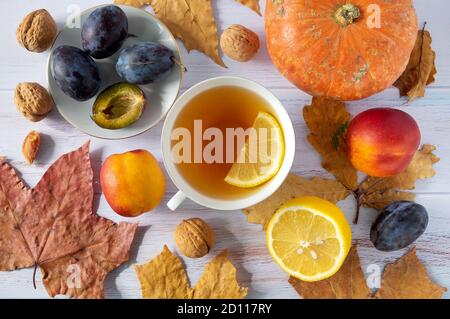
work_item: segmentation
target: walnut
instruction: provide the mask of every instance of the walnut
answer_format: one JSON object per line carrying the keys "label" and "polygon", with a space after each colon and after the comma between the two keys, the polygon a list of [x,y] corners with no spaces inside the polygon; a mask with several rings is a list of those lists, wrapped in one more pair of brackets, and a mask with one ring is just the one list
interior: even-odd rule
{"label": "walnut", "polygon": [[51,15],[44,8],[30,13],[23,19],[16,32],[17,40],[21,46],[32,52],[41,52],[45,51],[51,47],[57,35],[57,26],[55,21]]}
{"label": "walnut", "polygon": [[191,258],[200,258],[208,254],[210,250],[214,244],[214,234],[212,230],[206,222],[199,218],[192,218],[194,219],[185,220],[177,226],[175,233],[175,241],[177,246],[184,255]]}
{"label": "walnut", "polygon": [[260,42],[257,34],[243,26],[235,24],[231,26],[223,32],[220,42],[221,47],[224,53],[232,59],[237,61],[244,62],[248,61],[254,57],[258,51],[260,46]]}
{"label": "walnut", "polygon": [[36,158],[38,154],[40,147],[40,143],[41,139],[39,133],[35,131],[31,131],[26,137],[24,140],[22,147],[22,152],[26,160],[29,164],[32,164]]}
{"label": "walnut", "polygon": [[17,85],[15,92],[14,99],[17,109],[27,118],[31,121],[37,122],[43,119],[52,109],[54,103],[52,97],[44,87],[37,83],[21,83]]}

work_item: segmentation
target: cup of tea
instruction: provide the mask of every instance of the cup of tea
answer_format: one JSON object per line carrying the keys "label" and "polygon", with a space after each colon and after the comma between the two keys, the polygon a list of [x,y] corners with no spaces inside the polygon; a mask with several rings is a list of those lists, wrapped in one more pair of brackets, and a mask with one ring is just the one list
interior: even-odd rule
{"label": "cup of tea", "polygon": [[[167,204],[171,210],[175,210],[187,198],[203,206],[218,210],[238,210],[252,206],[268,198],[279,188],[286,178],[292,166],[295,152],[295,135],[292,123],[282,103],[268,90],[256,82],[238,77],[225,76],[214,78],[198,83],[185,92],[175,103],[168,114],[162,132],[162,149],[164,164],[171,179],[179,191]],[[254,176],[257,172],[240,170],[251,170],[256,167],[261,170],[271,167],[270,158],[277,156],[277,171],[266,181],[252,185],[250,176]],[[267,133],[254,129],[256,119],[262,116],[276,124],[274,131]],[[278,148],[283,147],[282,156],[275,152],[272,143],[276,139]],[[252,161],[261,161],[267,159],[267,166],[252,164]],[[233,180],[238,180],[242,177],[242,185],[231,181],[230,174],[236,175]],[[271,141],[270,146],[265,148],[266,142]]]}

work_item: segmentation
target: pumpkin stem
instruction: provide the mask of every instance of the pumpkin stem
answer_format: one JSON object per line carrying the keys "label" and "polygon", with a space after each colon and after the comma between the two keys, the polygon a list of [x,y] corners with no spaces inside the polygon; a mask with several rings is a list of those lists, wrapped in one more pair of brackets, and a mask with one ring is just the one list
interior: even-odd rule
{"label": "pumpkin stem", "polygon": [[334,17],[337,24],[342,27],[345,27],[351,24],[360,17],[361,13],[359,8],[356,6],[352,4],[345,4],[339,7],[338,7],[334,14]]}

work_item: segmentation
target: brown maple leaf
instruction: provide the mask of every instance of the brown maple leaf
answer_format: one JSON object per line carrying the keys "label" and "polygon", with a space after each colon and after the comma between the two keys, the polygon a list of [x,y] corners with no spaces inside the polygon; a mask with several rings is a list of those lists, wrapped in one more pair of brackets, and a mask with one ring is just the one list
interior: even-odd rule
{"label": "brown maple leaf", "polygon": [[358,187],[357,172],[348,159],[345,147],[341,141],[341,137],[345,135],[345,128],[350,119],[350,115],[347,111],[344,103],[339,101],[334,100],[321,97],[314,97],[311,105],[306,105],[303,109],[303,115],[305,122],[309,129],[308,141],[321,156],[323,160],[322,166],[331,173],[346,187],[351,190],[356,190]]}
{"label": "brown maple leaf", "polygon": [[245,298],[248,292],[248,288],[242,288],[237,281],[236,276],[236,269],[229,260],[227,251],[224,251],[217,256],[206,266],[203,274],[194,288],[190,288],[189,281],[181,260],[172,253],[166,245],[163,250],[159,255],[146,264],[134,266],[141,285],[142,294],[143,298],[152,299],[168,299],[172,298],[183,299],[232,299]]}
{"label": "brown maple leaf", "polygon": [[197,50],[204,53],[220,66],[226,67],[219,53],[219,43],[217,27],[211,3],[211,0],[115,0],[115,4],[126,4],[138,7],[148,4],[152,7],[157,17],[168,27],[175,37],[179,38],[184,44],[189,53],[192,50]]}
{"label": "brown maple leaf", "polygon": [[425,267],[417,258],[415,248],[392,264],[387,265],[382,276],[381,287],[374,295],[367,285],[365,277],[361,267],[356,245],[354,245],[350,251],[345,262],[341,268],[336,274],[329,278],[321,281],[313,282],[305,282],[292,277],[288,281],[292,285],[299,295],[305,299],[366,299],[370,298],[387,299],[422,299],[429,298],[434,299],[441,298],[447,289],[438,285],[431,281]]}
{"label": "brown maple leaf", "polygon": [[401,96],[407,96],[410,101],[425,95],[426,86],[434,82],[437,71],[435,64],[436,54],[431,47],[432,39],[430,33],[425,30],[425,24],[424,29],[418,32],[418,35],[415,46],[411,54],[409,62],[404,72],[398,80],[393,85],[398,88]]}
{"label": "brown maple leaf", "polygon": [[393,202],[401,200],[415,200],[415,194],[408,192],[402,190],[414,190],[416,181],[420,179],[432,178],[436,173],[433,165],[440,160],[433,152],[436,148],[435,146],[426,144],[416,153],[412,161],[406,170],[395,176],[387,178],[368,177],[361,185],[360,188],[362,195],[362,199],[361,203],[365,206],[380,210]]}
{"label": "brown maple leaf", "polygon": [[60,158],[49,168],[35,188],[31,189],[25,186],[12,167],[3,161],[0,167],[0,271],[8,271],[31,267],[40,268],[43,276],[43,282],[48,293],[52,297],[59,294],[80,298],[102,298],[104,294],[103,284],[107,274],[128,260],[129,252],[137,226],[125,223],[117,224],[100,217],[92,212],[93,190],[93,174],[89,157],[89,142],[79,149]]}
{"label": "brown maple leaf", "polygon": [[384,271],[380,288],[375,295],[375,298],[382,299],[435,299],[442,298],[447,289],[431,281],[431,280],[426,269],[417,257],[415,247],[412,250],[394,263],[387,265]]}
{"label": "brown maple leaf", "polygon": [[275,211],[284,203],[293,198],[305,196],[317,196],[332,202],[335,203],[348,197],[350,193],[339,181],[332,180],[315,177],[310,180],[293,174],[289,174],[285,181],[275,193],[267,199],[258,204],[243,210],[247,217],[248,222],[263,225],[263,229],[265,229]]}
{"label": "brown maple leaf", "polygon": [[364,274],[361,268],[359,257],[357,251],[357,247],[353,245],[344,263],[341,268],[336,274],[329,278],[321,281],[313,282],[306,282],[290,276],[289,283],[293,286],[297,293],[305,299],[366,299],[370,297],[372,293],[370,289],[367,286]]}

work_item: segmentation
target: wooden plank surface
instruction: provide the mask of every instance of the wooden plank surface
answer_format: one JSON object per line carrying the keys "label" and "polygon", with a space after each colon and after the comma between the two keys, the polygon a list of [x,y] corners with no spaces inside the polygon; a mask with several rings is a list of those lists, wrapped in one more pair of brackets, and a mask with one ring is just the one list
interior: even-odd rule
{"label": "wooden plank surface", "polygon": [[[30,1],[0,1],[0,37],[2,44],[0,54],[0,151],[21,174],[24,180],[32,186],[37,182],[48,166],[62,154],[78,147],[88,140],[92,140],[92,158],[96,174],[102,162],[108,155],[139,148],[149,149],[161,161],[160,142],[161,125],[140,136],[124,141],[104,141],[87,136],[65,122],[56,111],[40,123],[32,124],[17,113],[12,101],[13,91],[17,83],[25,81],[34,81],[46,84],[46,68],[47,54],[31,54],[18,47],[15,38],[15,29],[23,16],[34,9],[47,8],[61,25],[66,20],[68,7],[76,2],[83,10],[105,2],[100,0],[34,0]],[[418,120],[423,136],[423,142],[436,145],[441,161],[436,166],[438,174],[434,179],[419,182],[417,186],[417,201],[427,207],[430,217],[430,223],[426,233],[417,241],[418,254],[430,271],[431,275],[440,284],[450,288],[450,213],[448,208],[450,197],[450,44],[448,40],[450,3],[446,0],[416,0],[415,5],[421,21],[426,21],[433,38],[433,47],[437,53],[438,80],[427,90],[427,96],[409,105],[405,100],[398,98],[398,90],[391,89],[363,101],[350,103],[350,111],[354,114],[374,106],[401,106]],[[165,202],[177,191],[171,182],[163,205],[153,213],[141,217],[137,220],[141,225],[131,256],[131,261],[108,276],[106,283],[106,296],[112,298],[140,298],[138,281],[130,265],[150,259],[158,253],[166,242],[171,248],[175,248],[172,237],[175,227],[184,218],[201,217],[211,224],[217,235],[217,244],[210,256],[194,261],[185,259],[191,281],[195,283],[209,259],[226,247],[230,252],[231,258],[238,269],[238,276],[243,285],[250,287],[250,298],[299,298],[287,282],[287,277],[268,255],[261,226],[247,223],[242,212],[220,212],[209,210],[187,201],[176,213],[165,208]],[[200,53],[194,52],[188,55],[183,48],[184,60],[189,69],[183,85],[183,90],[200,81],[214,76],[225,75],[243,76],[257,81],[269,88],[280,98],[288,110],[295,127],[297,138],[296,158],[293,171],[306,176],[330,176],[320,166],[320,159],[306,141],[306,127],[300,114],[302,106],[310,101],[310,97],[295,88],[279,74],[271,63],[266,50],[263,19],[248,9],[231,0],[216,0],[214,7],[221,30],[234,23],[243,23],[261,36],[263,47],[254,60],[246,64],[237,63],[225,58],[228,69],[221,69]],[[395,260],[405,252],[382,253],[375,250],[368,239],[369,228],[377,213],[371,210],[363,209],[359,224],[353,226],[353,235],[360,243],[360,254],[364,269],[373,264],[384,267],[385,263]],[[39,279],[37,291],[32,288],[32,269],[9,272],[0,272],[0,298],[47,298],[46,293]],[[32,166],[26,165],[21,155],[20,146],[24,137],[33,128],[44,134],[42,153],[37,164]],[[105,201],[96,184],[96,200],[99,214],[117,221],[123,220],[113,213]],[[351,198],[339,204],[345,211],[350,221],[353,217],[354,203]]]}

